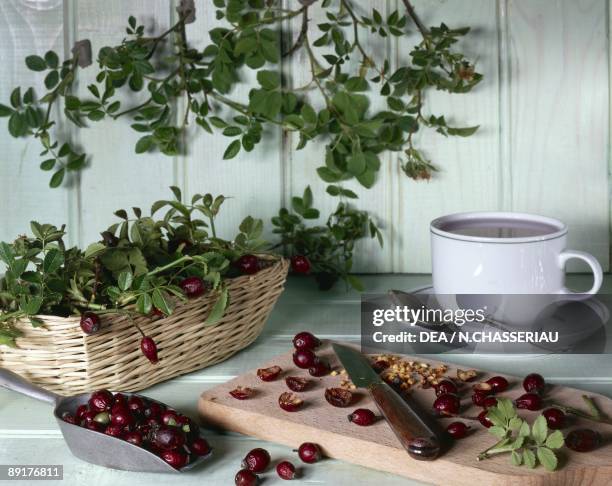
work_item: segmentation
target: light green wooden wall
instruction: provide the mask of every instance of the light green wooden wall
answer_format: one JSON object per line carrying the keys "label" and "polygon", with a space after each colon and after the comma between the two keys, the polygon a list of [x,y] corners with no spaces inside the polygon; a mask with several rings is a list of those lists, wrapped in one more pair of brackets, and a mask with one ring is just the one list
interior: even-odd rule
{"label": "light green wooden wall", "polygon": [[[367,241],[359,253],[358,270],[373,272],[428,272],[430,267],[428,222],[443,213],[470,210],[513,210],[540,213],[561,218],[570,225],[570,246],[593,253],[609,269],[610,228],[608,174],[609,170],[610,54],[609,35],[610,9],[607,0],[413,0],[425,24],[471,25],[474,31],[462,45],[486,78],[474,92],[466,95],[428,94],[431,110],[459,123],[482,125],[480,132],[468,139],[443,138],[434,134],[422,135],[420,143],[441,170],[430,183],[416,183],[403,176],[395,157],[388,155],[374,190],[359,190],[359,205],[372,211],[385,230],[385,249]],[[95,156],[91,167],[58,191],[47,188],[48,174],[38,170],[38,146],[8,137],[3,119],[0,123],[0,239],[10,239],[27,230],[29,219],[69,224],[70,241],[83,244],[97,239],[97,231],[113,221],[112,212],[120,207],[143,206],[167,195],[167,186],[177,184],[188,193],[209,192],[235,196],[227,206],[221,229],[228,236],[248,212],[268,220],[291,195],[300,193],[310,183],[324,214],[336,201],[324,194],[325,184],[318,180],[313,169],[321,164],[322,148],[313,146],[294,153],[295,141],[276,133],[254,151],[229,161],[221,161],[228,139],[194,131],[188,134],[192,145],[188,156],[134,155],[133,146],[137,136],[126,124],[101,123],[80,132],[76,140]],[[34,74],[25,69],[24,56],[49,50],[68,51],[75,39],[90,38],[95,49],[122,38],[127,17],[134,14],[158,33],[175,20],[173,0],[3,0],[0,4],[0,100],[7,100],[13,86],[34,84]],[[198,21],[189,27],[188,37],[197,45],[204,46],[209,28],[215,23],[212,0],[197,0]],[[373,50],[396,61],[408,57],[409,42],[395,39],[372,45]],[[281,67],[296,86],[307,77],[304,59],[297,58]],[[401,0],[377,0],[357,3],[388,12],[401,7]],[[246,86],[237,96],[246,96]]]}

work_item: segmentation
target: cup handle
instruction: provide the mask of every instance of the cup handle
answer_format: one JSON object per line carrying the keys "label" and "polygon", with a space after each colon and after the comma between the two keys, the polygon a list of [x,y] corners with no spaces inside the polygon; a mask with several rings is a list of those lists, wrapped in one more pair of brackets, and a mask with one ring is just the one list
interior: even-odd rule
{"label": "cup handle", "polygon": [[603,280],[603,273],[601,265],[595,257],[588,253],[582,251],[572,250],[564,250],[559,256],[559,262],[562,269],[564,268],[566,262],[571,259],[579,259],[584,261],[590,266],[593,273],[594,281],[591,289],[585,292],[575,292],[565,287],[561,288],[560,294],[581,294],[586,296],[595,295],[601,287]]}

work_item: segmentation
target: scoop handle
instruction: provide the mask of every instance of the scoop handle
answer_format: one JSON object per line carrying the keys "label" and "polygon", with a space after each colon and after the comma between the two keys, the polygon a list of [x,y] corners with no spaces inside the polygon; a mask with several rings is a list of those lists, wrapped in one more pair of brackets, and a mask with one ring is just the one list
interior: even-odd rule
{"label": "scoop handle", "polygon": [[31,383],[19,375],[5,368],[0,368],[0,386],[48,403],[55,404],[63,397]]}

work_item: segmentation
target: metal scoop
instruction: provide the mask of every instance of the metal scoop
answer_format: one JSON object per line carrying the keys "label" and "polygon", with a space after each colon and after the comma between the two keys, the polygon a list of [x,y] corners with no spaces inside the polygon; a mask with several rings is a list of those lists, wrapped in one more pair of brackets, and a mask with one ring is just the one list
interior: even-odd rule
{"label": "metal scoop", "polygon": [[[143,448],[120,439],[98,432],[65,422],[61,416],[66,412],[74,413],[78,406],[86,404],[90,396],[89,393],[66,397],[54,393],[32,384],[20,376],[6,369],[0,368],[0,386],[54,405],[53,413],[66,442],[73,455],[80,459],[90,463],[110,468],[129,471],[148,472],[182,472],[196,467],[212,454],[200,457],[179,470],[175,469],[159,457]],[[124,394],[128,396],[138,396],[151,402],[157,402],[145,396],[131,394]]]}

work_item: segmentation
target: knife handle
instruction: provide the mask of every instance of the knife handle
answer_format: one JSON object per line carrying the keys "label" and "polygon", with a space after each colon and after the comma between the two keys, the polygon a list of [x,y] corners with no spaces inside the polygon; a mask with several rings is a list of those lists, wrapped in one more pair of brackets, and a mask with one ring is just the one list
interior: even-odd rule
{"label": "knife handle", "polygon": [[417,460],[434,460],[440,452],[440,441],[437,435],[425,422],[421,417],[415,407],[411,407],[407,402],[386,383],[377,383],[369,387],[369,392],[380,411],[389,424],[399,440],[410,456]]}

